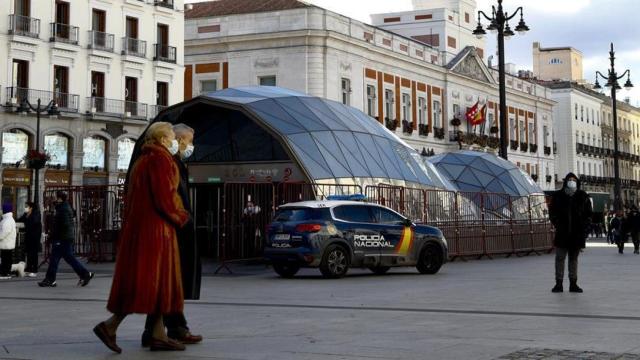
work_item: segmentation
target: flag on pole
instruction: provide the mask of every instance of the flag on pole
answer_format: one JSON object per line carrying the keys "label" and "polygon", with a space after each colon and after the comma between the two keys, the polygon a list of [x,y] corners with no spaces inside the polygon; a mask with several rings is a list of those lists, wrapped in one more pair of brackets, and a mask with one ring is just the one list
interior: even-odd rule
{"label": "flag on pole", "polygon": [[486,110],[487,106],[486,104],[480,109],[479,100],[476,104],[467,111],[466,116],[467,121],[472,125],[470,126],[476,126],[481,124],[485,122],[486,118]]}

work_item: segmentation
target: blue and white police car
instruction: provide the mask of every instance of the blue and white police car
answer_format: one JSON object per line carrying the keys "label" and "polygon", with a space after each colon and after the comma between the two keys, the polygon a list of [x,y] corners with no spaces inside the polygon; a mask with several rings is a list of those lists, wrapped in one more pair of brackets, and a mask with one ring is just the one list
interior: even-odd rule
{"label": "blue and white police car", "polygon": [[385,274],[391,267],[415,266],[421,274],[435,274],[447,260],[448,254],[447,242],[440,230],[432,226],[418,225],[389,208],[375,204],[344,200],[340,197],[331,197],[327,200],[290,203],[280,206],[276,212],[273,221],[269,226],[264,252],[264,256],[271,262],[276,273],[285,278],[293,277],[301,267],[319,268],[325,278],[339,278],[345,276],[350,267],[368,268],[376,274]]}

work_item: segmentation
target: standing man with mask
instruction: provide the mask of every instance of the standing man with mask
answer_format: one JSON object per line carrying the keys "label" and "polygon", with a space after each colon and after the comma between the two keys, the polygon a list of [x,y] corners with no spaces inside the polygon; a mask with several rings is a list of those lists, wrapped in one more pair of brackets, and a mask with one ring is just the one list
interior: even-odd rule
{"label": "standing man with mask", "polygon": [[580,181],[575,174],[570,173],[565,177],[562,189],[556,191],[553,195],[549,213],[550,219],[556,230],[554,244],[556,250],[555,269],[556,285],[552,288],[553,293],[563,292],[564,265],[567,254],[570,260],[568,265],[570,285],[569,291],[579,293],[584,292],[577,284],[578,255],[585,246],[585,241],[592,216],[592,208],[589,195],[580,188]]}
{"label": "standing man with mask", "polygon": [[[194,223],[190,222],[180,229],[176,229],[179,249],[184,296],[184,300],[196,300],[200,299],[201,275],[202,270],[195,234]],[[193,215],[189,197],[188,184],[189,179],[188,170],[184,161],[194,153],[194,129],[184,124],[177,124],[172,127],[179,146],[174,158],[180,174],[180,182],[177,190],[183,204],[184,209]],[[164,323],[167,328],[167,336],[184,344],[195,344],[202,341],[202,336],[191,334],[184,313],[170,314],[163,317]],[[151,324],[148,317],[142,339],[142,344],[145,348],[149,344]]]}

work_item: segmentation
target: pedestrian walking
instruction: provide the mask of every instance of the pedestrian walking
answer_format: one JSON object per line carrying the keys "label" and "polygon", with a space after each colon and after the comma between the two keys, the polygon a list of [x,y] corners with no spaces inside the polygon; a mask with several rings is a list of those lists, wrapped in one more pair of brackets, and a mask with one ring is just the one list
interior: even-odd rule
{"label": "pedestrian walking", "polygon": [[55,212],[52,226],[51,239],[51,254],[49,260],[49,265],[44,280],[37,284],[41,287],[53,287],[57,286],[56,279],[60,259],[64,259],[72,268],[79,277],[78,285],[83,287],[89,284],[94,275],[94,273],[87,270],[77,259],[74,254],[73,248],[73,244],[75,237],[75,232],[74,219],[75,215],[73,210],[68,202],[68,196],[66,192],[58,191],[56,194]]}
{"label": "pedestrian walking", "polygon": [[39,206],[32,202],[28,201],[25,207],[25,213],[16,221],[23,223],[25,228],[26,269],[25,270],[28,277],[36,277],[38,270],[38,254],[40,251],[41,246],[42,228],[41,214],[39,210]]}
{"label": "pedestrian walking", "polygon": [[578,263],[578,257],[581,249],[585,248],[585,241],[592,216],[591,202],[588,194],[582,190],[579,178],[574,173],[568,173],[564,180],[563,187],[553,194],[550,210],[550,219],[556,229],[554,243],[556,249],[555,266],[555,273],[556,283],[551,292],[563,292],[564,265],[567,254],[569,259],[568,265],[570,285],[569,291],[580,293],[584,291],[577,285]]}
{"label": "pedestrian walking", "polygon": [[623,255],[624,247],[624,239],[623,241],[624,233],[624,214],[622,210],[619,210],[611,220],[610,224],[610,228],[612,235],[612,243],[616,244],[618,248],[618,252]]}
{"label": "pedestrian walking", "polygon": [[630,231],[631,236],[634,247],[634,254],[640,254],[640,213],[638,210],[637,206],[633,205],[627,219],[628,223],[628,227]]}
{"label": "pedestrian walking", "polygon": [[13,206],[9,203],[4,203],[2,206],[2,218],[0,221],[0,279],[11,279],[11,274],[13,259],[13,252],[15,248],[17,234],[15,221],[13,217]]}
{"label": "pedestrian walking", "polygon": [[[191,221],[181,228],[176,229],[179,249],[184,299],[193,300],[198,300],[200,295],[202,268],[195,235],[194,223]],[[192,128],[182,124],[173,125],[173,130],[179,145],[178,153],[173,157],[180,174],[180,180],[178,188],[178,192],[184,208],[193,216],[189,196],[188,184],[189,178],[187,166],[184,161],[192,155],[194,150],[193,141],[195,132]],[[168,314],[162,318],[167,331],[167,336],[184,344],[194,344],[202,341],[202,336],[191,334],[186,318],[183,312]],[[152,326],[151,317],[148,317],[142,339],[142,347],[148,347],[151,340]]]}
{"label": "pedestrian walking", "polygon": [[100,340],[111,350],[118,353],[122,351],[116,341],[117,329],[126,316],[133,313],[146,314],[151,318],[152,330],[150,342],[150,350],[185,350],[185,345],[168,337],[164,328],[163,317],[169,314],[183,313],[184,297],[176,228],[181,228],[190,221],[190,213],[185,210],[178,194],[180,179],[180,173],[173,157],[180,149],[170,123],[156,122],[147,129],[140,157],[135,162],[130,174],[125,203],[124,219],[111,290],[106,309],[113,314],[110,318],[96,325],[93,330]]}

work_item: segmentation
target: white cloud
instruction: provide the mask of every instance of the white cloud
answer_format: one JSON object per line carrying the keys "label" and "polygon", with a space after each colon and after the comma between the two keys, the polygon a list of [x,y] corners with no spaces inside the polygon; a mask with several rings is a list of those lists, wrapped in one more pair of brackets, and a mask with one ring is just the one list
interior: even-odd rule
{"label": "white cloud", "polygon": [[[590,0],[537,0],[533,1],[529,0],[508,0],[503,2],[504,9],[508,12],[513,12],[520,6],[524,7],[525,17],[528,10],[544,13],[550,15],[558,15],[575,14],[587,8],[593,2]],[[491,9],[491,6],[498,3],[494,0],[478,0],[477,2],[479,10],[484,10],[485,12]]]}

